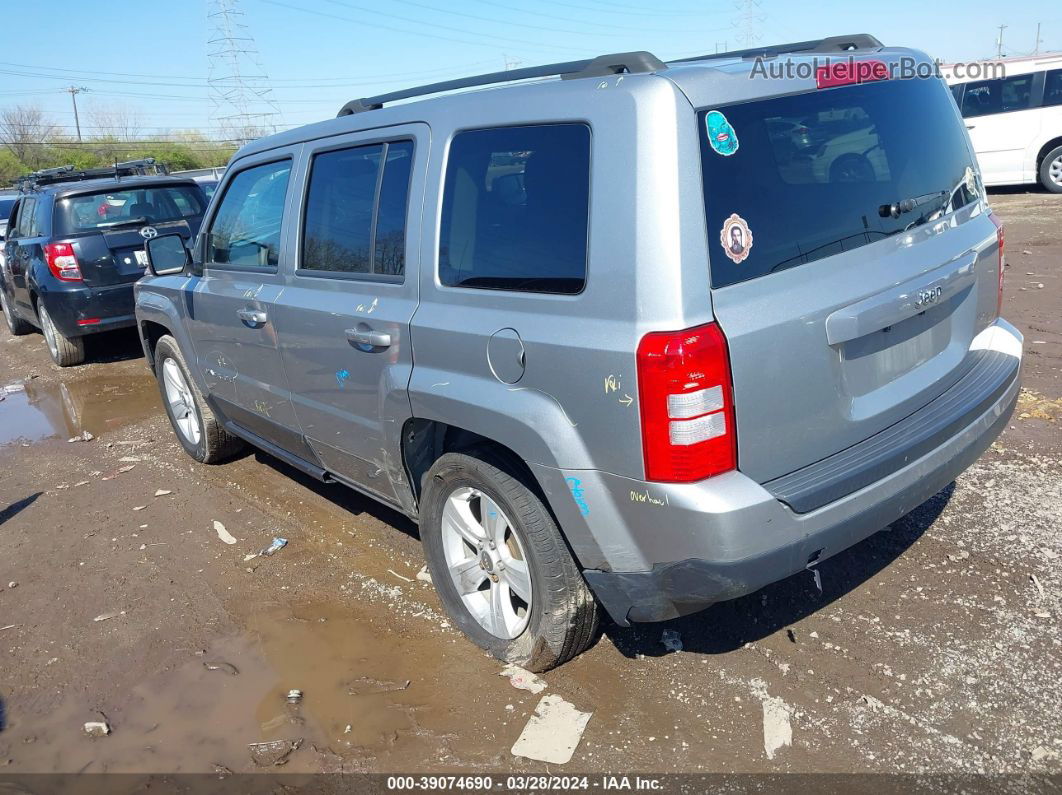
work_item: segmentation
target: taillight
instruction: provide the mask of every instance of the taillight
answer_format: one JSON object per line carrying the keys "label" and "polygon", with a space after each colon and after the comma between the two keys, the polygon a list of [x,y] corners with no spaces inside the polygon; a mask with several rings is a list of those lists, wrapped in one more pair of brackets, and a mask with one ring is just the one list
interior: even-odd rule
{"label": "taillight", "polygon": [[998,253],[998,282],[997,305],[997,317],[1001,315],[1001,311],[1003,299],[1004,273],[1005,264],[1004,261],[1004,255],[1005,233],[1003,223],[994,212],[990,212],[989,217],[996,227],[997,231]]}
{"label": "taillight", "polygon": [[46,262],[52,274],[61,281],[82,281],[82,275],[71,243],[50,243],[43,246]]}
{"label": "taillight", "polygon": [[736,434],[727,343],[718,325],[713,323],[683,331],[649,333],[641,340],[637,353],[639,394],[646,478],[653,481],[674,482],[693,482],[734,469],[736,465]]}

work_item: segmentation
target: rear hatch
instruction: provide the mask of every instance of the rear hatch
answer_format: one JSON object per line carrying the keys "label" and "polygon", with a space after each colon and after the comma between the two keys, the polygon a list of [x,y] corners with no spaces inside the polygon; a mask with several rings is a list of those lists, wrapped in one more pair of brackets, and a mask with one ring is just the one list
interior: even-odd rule
{"label": "rear hatch", "polygon": [[891,80],[833,87],[703,109],[698,111],[714,313],[728,340],[733,373],[739,469],[762,483],[808,466],[886,429],[931,401],[964,375],[971,339],[996,316],[998,279],[997,230],[988,214],[962,125],[946,88],[939,79]]}
{"label": "rear hatch", "polygon": [[197,233],[206,203],[205,197],[195,184],[182,182],[168,185],[140,185],[63,197],[56,202],[53,236],[56,241],[66,241],[72,243],[84,281],[88,286],[104,286],[135,282],[143,276],[146,263],[144,244],[148,238],[164,234],[178,233],[187,242]]}

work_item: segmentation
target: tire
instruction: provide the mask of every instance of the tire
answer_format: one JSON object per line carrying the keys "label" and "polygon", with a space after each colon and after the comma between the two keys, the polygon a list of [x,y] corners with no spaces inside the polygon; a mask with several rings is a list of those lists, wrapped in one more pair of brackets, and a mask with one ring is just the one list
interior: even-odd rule
{"label": "tire", "polygon": [[[539,673],[566,662],[588,648],[597,636],[599,610],[552,516],[535,493],[489,448],[479,448],[463,453],[448,453],[439,458],[424,477],[420,533],[432,579],[443,605],[458,627],[474,642],[497,658]],[[519,591],[530,592],[530,603],[520,596]],[[460,569],[460,579],[450,571]]]}
{"label": "tire", "polygon": [[179,442],[188,454],[198,462],[208,464],[220,463],[243,450],[244,442],[226,431],[211,409],[192,377],[176,341],[171,335],[164,335],[157,342],[154,355],[156,376],[163,404]]}
{"label": "tire", "polygon": [[28,334],[32,329],[32,325],[22,318],[17,316],[13,307],[8,300],[2,286],[0,286],[0,306],[4,314],[8,329],[13,336],[22,336]]}
{"label": "tire", "polygon": [[69,367],[83,363],[85,357],[84,340],[79,337],[67,337],[54,325],[43,303],[38,303],[37,312],[48,349],[53,361],[60,367]]}
{"label": "tire", "polygon": [[1046,154],[1040,165],[1039,172],[1039,181],[1047,191],[1055,193],[1062,193],[1062,146],[1058,146]]}

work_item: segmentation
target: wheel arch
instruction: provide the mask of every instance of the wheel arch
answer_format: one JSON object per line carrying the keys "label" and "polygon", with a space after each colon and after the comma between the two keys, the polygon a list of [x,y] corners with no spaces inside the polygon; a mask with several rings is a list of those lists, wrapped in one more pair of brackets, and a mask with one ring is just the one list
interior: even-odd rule
{"label": "wheel arch", "polygon": [[1044,159],[1048,153],[1057,147],[1062,146],[1062,136],[1056,136],[1056,137],[1046,142],[1040,149],[1036,158],[1036,165],[1037,173]]}
{"label": "wheel arch", "polygon": [[[558,511],[551,498],[556,489],[539,477],[536,470],[543,471],[542,466],[533,466],[509,446],[488,436],[469,429],[437,420],[413,417],[404,422],[401,437],[402,462],[411,490],[415,508],[418,514],[424,486],[424,477],[438,459],[445,454],[452,452],[489,451],[493,463],[519,479],[535,494],[553,517],[570,552],[582,568],[599,568],[605,557],[586,523],[573,516],[570,511]],[[569,498],[568,489],[564,488],[564,498]],[[563,482],[563,477],[557,469],[558,478]],[[544,471],[555,472],[551,467]]]}

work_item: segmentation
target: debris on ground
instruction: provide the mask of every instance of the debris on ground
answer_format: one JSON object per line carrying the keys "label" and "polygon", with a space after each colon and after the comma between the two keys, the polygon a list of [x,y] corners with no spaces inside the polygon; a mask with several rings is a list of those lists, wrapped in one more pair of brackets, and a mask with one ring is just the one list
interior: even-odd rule
{"label": "debris on ground", "polygon": [[70,438],[66,441],[69,443],[86,442],[91,441],[95,438],[93,434],[87,431],[82,431],[82,433],[76,436]]}
{"label": "debris on ground", "polygon": [[416,573],[415,578],[416,580],[429,583],[432,583],[431,573],[429,572],[426,564]]}
{"label": "debris on ground", "polygon": [[291,704],[296,704],[302,701],[303,693],[300,689],[290,689],[287,694],[286,697],[287,702]]}
{"label": "debris on ground", "polygon": [[89,721],[84,723],[84,732],[92,737],[101,737],[109,735],[112,731],[110,726],[106,719],[95,721]]}
{"label": "debris on ground", "polygon": [[145,509],[148,506],[144,506],[143,505],[139,506],[134,506],[133,509],[134,512],[140,511]]}
{"label": "debris on ground", "polygon": [[391,569],[386,570],[394,576],[406,582],[413,582],[413,580],[405,576],[398,573]]}
{"label": "debris on ground", "polygon": [[539,677],[533,673],[513,664],[507,664],[499,674],[510,679],[511,684],[516,688],[528,691],[535,694],[539,693],[546,689],[547,683]]}
{"label": "debris on ground", "polygon": [[158,489],[153,496],[158,497],[167,496],[173,493],[171,490],[162,489]]}
{"label": "debris on ground", "polygon": [[662,634],[660,642],[668,652],[678,652],[683,650],[683,645],[680,633],[674,630],[665,630]]}
{"label": "debris on ground", "polygon": [[0,631],[4,631],[10,629],[16,628],[21,625],[17,624],[10,624],[0,628]]}
{"label": "debris on ground", "polygon": [[881,711],[884,707],[884,703],[880,700],[872,696],[865,694],[861,696],[861,700],[871,709],[875,711]]}
{"label": "debris on ground", "polygon": [[253,762],[259,766],[281,766],[287,763],[289,756],[301,746],[303,740],[300,738],[295,740],[280,740],[252,743],[248,745]]}
{"label": "debris on ground", "polygon": [[374,693],[393,692],[405,690],[410,686],[412,680],[397,681],[381,680],[370,677],[361,677],[348,681],[345,685],[349,695],[360,695]]}
{"label": "debris on ground", "polygon": [[1037,589],[1041,602],[1045,597],[1045,593],[1042,585],[1038,579],[1035,574],[1030,574],[1030,578],[1032,582]]}
{"label": "debris on ground", "polygon": [[13,589],[18,587],[19,583],[16,581],[10,581],[8,584],[8,589]]}
{"label": "debris on ground", "polygon": [[204,661],[203,666],[209,671],[219,671],[227,674],[231,676],[235,676],[239,674],[239,670],[235,666],[230,663],[222,661]]}
{"label": "debris on ground", "polygon": [[101,614],[97,616],[93,619],[93,622],[99,622],[106,621],[125,614],[124,610],[120,611],[114,611],[106,613]]}
{"label": "debris on ground", "polygon": [[231,535],[220,521],[214,520],[213,523],[213,527],[221,541],[229,545],[237,544],[237,539]]}
{"label": "debris on ground", "polygon": [[792,729],[790,719],[790,708],[781,698],[768,695],[765,682],[755,678],[751,683],[754,695],[761,701],[763,716],[763,741],[765,754],[768,760],[773,760],[777,751],[784,747],[792,746]]}
{"label": "debris on ground", "polygon": [[25,391],[25,385],[20,383],[4,386],[3,391],[7,394],[11,394]]}
{"label": "debris on ground", "polygon": [[553,764],[566,764],[571,760],[591,717],[592,712],[581,712],[557,694],[548,694],[542,698],[511,750],[512,755]]}
{"label": "debris on ground", "polygon": [[[258,557],[271,556],[276,552],[285,547],[288,543],[287,539],[275,537],[269,546],[258,551],[259,552],[249,554],[244,557],[244,561],[246,562]],[[215,522],[215,527],[221,523]],[[226,543],[234,543],[235,539],[233,542],[226,541]],[[220,537],[221,531],[218,532]],[[223,542],[225,540],[222,536]]]}

